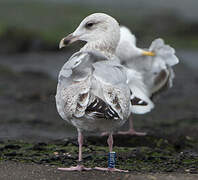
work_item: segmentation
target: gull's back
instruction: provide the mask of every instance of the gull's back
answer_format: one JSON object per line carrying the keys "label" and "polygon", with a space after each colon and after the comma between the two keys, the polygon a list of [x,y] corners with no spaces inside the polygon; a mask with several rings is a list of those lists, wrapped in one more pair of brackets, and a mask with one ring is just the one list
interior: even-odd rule
{"label": "gull's back", "polygon": [[73,55],[65,64],[60,71],[58,84],[56,98],[56,102],[58,111],[62,118],[75,126],[79,129],[83,130],[94,131],[98,130],[101,131],[112,131],[116,128],[120,127],[127,119],[129,115],[130,101],[130,92],[128,87],[126,83],[127,79],[125,72],[123,68],[120,64],[113,60],[109,60],[105,57],[99,53],[94,51],[92,52],[79,52]]}
{"label": "gull's back", "polygon": [[123,26],[121,26],[120,29],[120,40],[116,50],[116,56],[119,57],[122,62],[125,61],[126,61],[130,60],[133,55],[134,54],[135,54],[137,48],[136,47],[136,38],[131,32],[129,29]]}

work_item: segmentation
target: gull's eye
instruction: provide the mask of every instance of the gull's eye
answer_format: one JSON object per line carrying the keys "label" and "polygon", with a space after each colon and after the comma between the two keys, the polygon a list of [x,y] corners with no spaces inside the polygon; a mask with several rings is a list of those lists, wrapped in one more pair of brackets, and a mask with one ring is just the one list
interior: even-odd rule
{"label": "gull's eye", "polygon": [[92,22],[87,22],[85,26],[86,28],[90,28],[95,24]]}

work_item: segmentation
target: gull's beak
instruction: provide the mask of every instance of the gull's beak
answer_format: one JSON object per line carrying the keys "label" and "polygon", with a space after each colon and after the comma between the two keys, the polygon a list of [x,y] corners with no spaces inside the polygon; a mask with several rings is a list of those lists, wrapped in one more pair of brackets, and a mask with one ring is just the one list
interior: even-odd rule
{"label": "gull's beak", "polygon": [[155,53],[150,51],[143,51],[142,54],[144,56],[155,56]]}
{"label": "gull's beak", "polygon": [[59,49],[60,49],[70,44],[71,44],[76,41],[79,40],[78,37],[73,35],[73,33],[70,34],[62,39],[59,44]]}

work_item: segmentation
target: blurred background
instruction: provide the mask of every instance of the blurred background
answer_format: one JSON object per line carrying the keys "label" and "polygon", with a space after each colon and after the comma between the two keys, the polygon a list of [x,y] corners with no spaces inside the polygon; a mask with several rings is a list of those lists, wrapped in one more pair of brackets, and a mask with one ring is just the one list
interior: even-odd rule
{"label": "blurred background", "polygon": [[136,130],[146,131],[151,134],[158,133],[163,133],[169,135],[181,134],[190,137],[197,137],[198,133],[198,73],[197,75],[198,67],[198,1],[194,0],[121,0],[57,0],[0,0],[0,140],[11,139],[20,139],[32,141],[41,141],[57,139],[62,139],[76,135],[75,129],[62,120],[57,113],[54,98],[56,91],[57,77],[59,70],[73,52],[77,51],[82,44],[77,43],[63,50],[58,50],[58,46],[60,39],[75,29],[84,17],[95,12],[104,12],[116,18],[121,25],[128,26],[136,36],[138,47],[147,48],[154,39],[160,37],[164,39],[167,44],[169,44],[176,49],[176,53],[181,62],[174,68],[176,76],[174,83],[174,87],[161,95],[156,102],[156,108],[150,113],[146,115],[134,115],[135,126]]}

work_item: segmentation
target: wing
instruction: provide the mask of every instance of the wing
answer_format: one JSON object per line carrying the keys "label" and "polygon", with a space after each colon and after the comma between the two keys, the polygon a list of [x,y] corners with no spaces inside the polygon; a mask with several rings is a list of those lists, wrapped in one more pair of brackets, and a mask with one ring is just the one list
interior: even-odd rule
{"label": "wing", "polygon": [[[59,83],[58,83],[56,99],[58,112],[62,117],[64,119],[75,116],[77,118],[84,117],[82,116],[87,115],[98,118],[101,117],[108,119],[108,118],[115,119],[126,117],[128,117],[130,104],[129,100],[130,94],[126,84],[124,80],[126,81],[126,77],[120,64],[113,61],[108,62],[106,58],[99,53],[91,52],[80,52],[71,57],[67,63],[63,67],[59,75]],[[116,77],[109,74],[116,73]]]}
{"label": "wing", "polygon": [[122,66],[117,62],[113,59],[113,60],[104,61],[95,63],[93,64],[94,70],[93,74],[96,84],[94,88],[93,87],[93,92],[96,96],[100,98],[110,106],[118,115],[121,119],[127,118],[129,114],[130,100],[130,92],[129,88],[127,84],[127,78],[125,70],[123,66]]}
{"label": "wing", "polygon": [[99,79],[104,83],[113,85],[117,85],[121,84],[126,83],[127,79],[125,68],[121,65],[117,59],[111,59],[111,60],[99,62],[97,62],[93,64],[94,70],[93,74],[95,78]]}
{"label": "wing", "polygon": [[133,70],[135,69],[130,69],[126,68],[127,75],[128,81],[128,85],[130,89],[131,93],[130,99],[131,101],[131,112],[134,113],[138,114],[142,114],[146,113],[150,111],[154,108],[154,104],[153,103],[150,99],[149,96],[149,92],[146,87],[142,74],[140,72]]}
{"label": "wing", "polygon": [[91,103],[86,109],[86,113],[89,117],[90,116],[98,118],[113,119],[115,120],[119,118],[119,115],[118,114],[111,106],[106,103],[101,99],[100,98],[95,96],[94,100]]}
{"label": "wing", "polygon": [[105,59],[105,57],[101,56],[96,53],[94,57],[92,52],[77,52],[65,63],[61,70],[59,74],[57,90],[56,99],[57,110],[63,119],[67,119],[67,117],[71,117],[73,116],[77,117],[81,117],[85,114],[85,110],[89,104],[90,96],[91,81],[93,70],[92,64],[94,61],[98,61],[98,57],[101,60]]}
{"label": "wing", "polygon": [[148,96],[146,96],[143,92],[142,90],[137,87],[133,86],[135,87],[131,87],[131,98],[130,96],[131,104],[131,112],[137,114],[144,114],[149,112],[154,108],[154,104],[153,103]]}
{"label": "wing", "polygon": [[64,65],[59,73],[57,90],[56,97],[56,103],[57,109],[61,117],[66,120],[69,119],[66,117],[72,117],[73,114],[76,114],[78,116],[83,115],[83,110],[86,106],[87,99],[84,100],[84,107],[79,105],[82,103],[78,103],[78,99],[80,99],[80,96],[86,95],[88,99],[89,94],[86,93],[88,93],[90,88],[89,81],[88,77],[91,72],[91,68],[86,68],[86,70],[78,72],[78,67],[82,62],[82,60],[87,59],[87,54],[79,53],[75,53]]}

